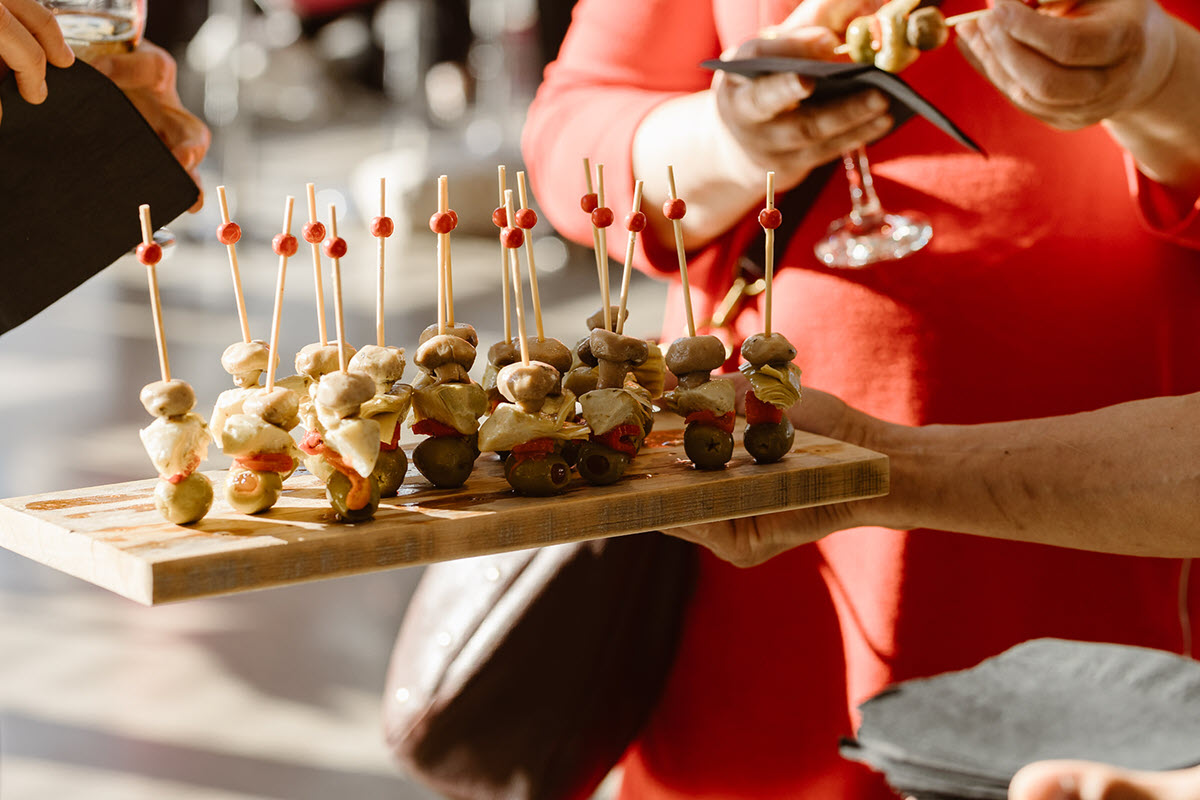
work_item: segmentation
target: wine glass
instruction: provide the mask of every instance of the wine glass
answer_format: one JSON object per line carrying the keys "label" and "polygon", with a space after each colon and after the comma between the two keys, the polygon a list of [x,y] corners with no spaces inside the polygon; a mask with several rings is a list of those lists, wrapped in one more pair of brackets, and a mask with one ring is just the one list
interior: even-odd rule
{"label": "wine glass", "polygon": [[901,259],[923,248],[931,240],[932,228],[928,220],[918,214],[911,212],[900,214],[885,212],[875,191],[869,163],[863,146],[842,155],[849,184],[851,203],[851,213],[831,223],[825,238],[813,247],[817,258],[830,267],[856,268],[883,261]]}
{"label": "wine glass", "polygon": [[136,48],[144,34],[148,0],[40,0],[43,5],[53,12],[68,44],[79,58],[87,62],[100,56],[129,52]]}

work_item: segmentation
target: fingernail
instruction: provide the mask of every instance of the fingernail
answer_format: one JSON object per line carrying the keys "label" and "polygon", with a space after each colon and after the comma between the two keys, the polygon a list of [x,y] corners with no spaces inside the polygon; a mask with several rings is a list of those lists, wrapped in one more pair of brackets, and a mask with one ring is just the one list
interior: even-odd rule
{"label": "fingernail", "polygon": [[35,103],[40,103],[45,101],[48,96],[48,86],[44,79],[37,90]]}
{"label": "fingernail", "polygon": [[1059,777],[1058,784],[1059,792],[1055,800],[1079,800],[1079,790],[1078,783],[1073,775],[1063,775]]}

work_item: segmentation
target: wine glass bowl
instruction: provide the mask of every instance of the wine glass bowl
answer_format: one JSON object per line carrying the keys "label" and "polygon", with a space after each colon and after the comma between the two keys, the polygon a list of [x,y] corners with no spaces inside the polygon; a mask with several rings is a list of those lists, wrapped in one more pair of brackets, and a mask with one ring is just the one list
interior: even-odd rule
{"label": "wine glass bowl", "polygon": [[101,56],[132,52],[140,42],[144,34],[146,20],[147,0],[40,0],[55,16],[68,44],[80,59],[87,62]]}

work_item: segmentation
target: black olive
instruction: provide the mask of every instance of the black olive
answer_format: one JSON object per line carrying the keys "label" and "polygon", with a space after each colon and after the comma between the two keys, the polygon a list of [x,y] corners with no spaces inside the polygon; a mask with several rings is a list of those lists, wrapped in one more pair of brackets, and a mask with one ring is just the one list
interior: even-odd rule
{"label": "black olive", "polygon": [[710,425],[692,424],[686,426],[684,437],[685,452],[696,468],[709,470],[720,469],[729,461],[732,455],[734,444],[732,435],[721,429]]}
{"label": "black olive", "polygon": [[450,436],[428,437],[414,449],[412,459],[414,464],[424,477],[439,488],[456,488],[462,486],[470,475],[479,452],[473,443],[477,440],[472,437]]}
{"label": "black olive", "polygon": [[359,509],[349,509],[346,504],[347,494],[351,488],[351,481],[341,472],[335,471],[331,477],[326,487],[326,493],[338,519],[344,522],[359,522],[369,520],[373,517],[379,505],[380,497],[379,485],[373,476],[367,478],[370,489],[370,497],[368,503]]}
{"label": "black olive", "polygon": [[408,459],[403,449],[397,448],[393,450],[381,450],[371,476],[379,483],[381,497],[395,497],[406,476],[408,464]]}
{"label": "black olive", "polygon": [[747,426],[744,436],[744,447],[757,463],[763,464],[776,462],[783,458],[791,449],[794,439],[794,429],[789,419],[785,415],[779,423],[761,423]]}
{"label": "black olive", "polygon": [[630,461],[630,456],[589,440],[581,445],[576,466],[581,476],[591,485],[606,485],[614,483],[622,477]]}
{"label": "black olive", "polygon": [[511,455],[505,462],[505,476],[512,487],[520,494],[530,496],[547,496],[560,493],[566,489],[570,479],[570,468],[567,463],[560,455],[551,454],[543,458],[530,458],[519,461]]}

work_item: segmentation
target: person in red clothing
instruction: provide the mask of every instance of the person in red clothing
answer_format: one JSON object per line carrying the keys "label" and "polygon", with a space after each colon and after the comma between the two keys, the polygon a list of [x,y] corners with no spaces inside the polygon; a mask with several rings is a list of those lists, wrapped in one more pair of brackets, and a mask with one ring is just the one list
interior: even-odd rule
{"label": "person in red clothing", "polygon": [[[606,165],[608,206],[628,208],[635,179],[644,179],[650,208],[666,196],[665,166],[671,162],[689,211],[685,219],[696,318],[705,319],[732,282],[736,259],[755,235],[765,168],[775,169],[781,188],[793,188],[817,165],[850,146],[869,142],[877,187],[889,210],[918,210],[933,221],[932,243],[907,259],[851,271],[826,268],[812,256],[813,245],[848,207],[846,183],[838,176],[825,185],[777,264],[774,324],[796,346],[807,384],[826,389],[868,414],[902,425],[967,424],[1045,417],[1200,390],[1200,232],[1197,97],[1199,7],[1181,0],[1082,0],[1038,12],[1001,0],[993,14],[957,30],[958,45],[923,54],[903,77],[985,147],[987,159],[962,152],[921,119],[889,132],[890,118],[869,93],[826,104],[806,101],[812,87],[785,75],[743,82],[708,73],[698,63],[726,52],[831,58],[839,24],[872,3],[790,2],[723,0],[584,0],[530,110],[523,147],[534,189],[553,225],[584,244],[589,240],[588,218],[577,210],[583,156]],[[966,668],[1023,640],[1044,636],[1127,643],[1179,651],[1191,638],[1183,561],[1062,549],[1033,541],[945,534],[951,520],[933,515],[844,520],[857,526],[806,546],[791,546],[748,571],[712,555],[705,556],[675,665],[660,703],[624,762],[625,798],[891,798],[880,777],[837,757],[837,736],[853,732],[856,705],[892,682]],[[658,231],[639,251],[639,267],[675,281],[671,240]],[[761,310],[750,305],[730,325],[733,344],[762,329]],[[662,334],[668,341],[682,332],[678,285],[672,287]],[[979,8],[979,0],[945,0],[947,15]],[[1104,528],[1082,521],[1072,528],[1079,537],[1105,537]]]}

